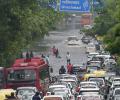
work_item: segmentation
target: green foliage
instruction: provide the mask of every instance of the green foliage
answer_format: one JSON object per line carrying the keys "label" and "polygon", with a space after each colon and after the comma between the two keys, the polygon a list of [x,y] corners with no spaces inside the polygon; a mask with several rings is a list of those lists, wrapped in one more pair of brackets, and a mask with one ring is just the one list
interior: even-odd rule
{"label": "green foliage", "polygon": [[[100,12],[98,17],[96,18],[95,23],[96,23],[95,26],[95,33],[96,33],[100,34],[100,35],[104,35],[104,43],[107,45],[106,48],[108,50],[113,54],[115,54],[120,55],[120,0],[106,0],[105,2],[105,6],[107,6],[103,9],[104,10]],[[120,65],[120,56],[118,62]],[[104,33],[102,34],[99,33]]]}
{"label": "green foliage", "polygon": [[46,34],[48,34],[48,31],[53,28],[55,24],[61,16],[59,15],[61,14],[55,11],[47,5],[48,1],[49,0],[44,1],[40,4],[46,3],[47,7],[42,6],[42,7],[39,5],[38,0],[0,0],[0,39],[0,58],[1,58],[0,62],[0,66],[9,66],[16,57],[21,51],[24,48],[29,44],[36,40],[38,38],[42,37]]}

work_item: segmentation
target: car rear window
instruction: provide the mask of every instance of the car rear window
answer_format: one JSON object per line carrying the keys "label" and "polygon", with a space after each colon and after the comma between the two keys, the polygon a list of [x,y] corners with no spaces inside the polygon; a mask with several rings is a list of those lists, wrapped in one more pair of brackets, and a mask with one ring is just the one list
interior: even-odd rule
{"label": "car rear window", "polygon": [[99,96],[83,96],[82,100],[101,100]]}

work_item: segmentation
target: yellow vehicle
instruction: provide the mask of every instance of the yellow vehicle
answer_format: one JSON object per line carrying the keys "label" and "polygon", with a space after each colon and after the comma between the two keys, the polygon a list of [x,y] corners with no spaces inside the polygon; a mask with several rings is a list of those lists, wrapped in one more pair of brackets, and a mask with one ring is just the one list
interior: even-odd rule
{"label": "yellow vehicle", "polygon": [[97,75],[93,74],[89,73],[90,74],[85,74],[84,77],[84,81],[86,81],[90,78],[88,77],[95,77]]}
{"label": "yellow vehicle", "polygon": [[95,74],[96,77],[105,77],[106,73],[106,71],[102,70],[97,70],[92,73]]}
{"label": "yellow vehicle", "polygon": [[0,100],[6,100],[6,95],[10,96],[13,91],[15,94],[16,91],[12,89],[1,89],[0,92]]}

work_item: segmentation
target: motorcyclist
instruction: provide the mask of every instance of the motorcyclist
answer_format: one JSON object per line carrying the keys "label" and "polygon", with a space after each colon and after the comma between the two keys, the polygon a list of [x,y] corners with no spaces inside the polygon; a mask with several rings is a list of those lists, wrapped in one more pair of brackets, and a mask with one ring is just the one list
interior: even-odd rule
{"label": "motorcyclist", "polygon": [[65,74],[66,72],[66,68],[65,70],[64,66],[61,66],[60,70],[59,68],[59,74]]}

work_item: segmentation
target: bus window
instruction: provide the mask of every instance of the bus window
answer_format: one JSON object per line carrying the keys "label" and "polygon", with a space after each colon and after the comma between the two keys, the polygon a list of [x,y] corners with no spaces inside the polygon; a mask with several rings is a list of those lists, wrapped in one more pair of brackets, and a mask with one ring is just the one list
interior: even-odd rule
{"label": "bus window", "polygon": [[23,69],[25,70],[18,70],[10,71],[8,74],[8,81],[19,81],[23,80],[26,81],[31,80],[35,80],[35,75],[36,75],[34,70],[27,70]]}

